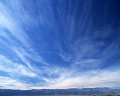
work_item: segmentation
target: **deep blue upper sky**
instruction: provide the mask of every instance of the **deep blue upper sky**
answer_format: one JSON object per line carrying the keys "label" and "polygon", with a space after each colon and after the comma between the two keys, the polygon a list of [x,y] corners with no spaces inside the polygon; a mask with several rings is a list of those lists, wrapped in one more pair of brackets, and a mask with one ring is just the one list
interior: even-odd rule
{"label": "deep blue upper sky", "polygon": [[120,21],[120,0],[0,0],[0,88],[15,89],[30,89],[53,88],[83,88],[104,87],[119,88],[120,84]]}

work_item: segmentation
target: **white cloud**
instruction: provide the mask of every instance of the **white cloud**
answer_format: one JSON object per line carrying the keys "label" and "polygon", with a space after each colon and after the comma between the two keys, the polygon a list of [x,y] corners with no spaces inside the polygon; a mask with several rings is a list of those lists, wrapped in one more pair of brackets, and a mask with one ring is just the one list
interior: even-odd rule
{"label": "white cloud", "polygon": [[[62,74],[61,72],[61,76],[57,79],[55,79],[51,80],[47,86],[39,87],[35,87],[33,88],[38,88],[42,89],[43,88],[54,89],[58,88],[57,89],[75,88],[87,88],[102,87],[116,87],[120,86],[119,80],[120,82],[120,76],[119,78],[120,71],[118,70],[111,71],[109,70],[100,70],[98,71],[92,71],[84,72],[77,74],[79,73],[74,73],[75,75],[74,77],[73,73],[70,72],[72,71],[67,72],[69,73],[64,73]],[[72,75],[68,75],[68,74],[72,74]]]}
{"label": "white cloud", "polygon": [[25,64],[29,66],[29,68],[33,69],[32,68],[32,66],[30,64],[28,59],[25,58],[29,58],[29,59],[43,64],[48,65],[45,61],[45,60],[40,57],[35,51],[27,49],[20,47],[15,48],[14,46],[13,50],[17,55]]}
{"label": "white cloud", "polygon": [[[61,9],[61,6],[58,6],[58,12],[61,18],[61,24],[65,24],[63,25],[65,26],[61,25],[65,33],[67,40],[65,40],[63,35],[63,40],[59,40],[60,38],[58,38],[58,41],[56,40],[55,44],[57,45],[59,51],[58,55],[66,62],[71,62],[73,63],[69,66],[72,68],[69,69],[53,67],[54,66],[49,66],[46,61],[35,51],[31,44],[31,41],[28,35],[30,33],[28,33],[23,29],[30,25],[29,28],[32,26],[31,24],[41,23],[44,24],[46,23],[46,28],[48,22],[54,20],[54,16],[51,17],[53,18],[45,18],[50,15],[48,13],[52,13],[51,6],[50,7],[48,3],[45,3],[48,5],[44,12],[41,11],[40,16],[36,20],[32,18],[31,14],[33,10],[31,9],[29,5],[29,13],[25,10],[21,0],[10,0],[4,2],[0,1],[0,32],[0,36],[3,37],[8,40],[11,44],[6,44],[9,43],[5,41],[0,38],[0,43],[4,43],[8,48],[10,52],[15,54],[17,58],[19,58],[24,64],[19,63],[14,61],[15,58],[8,59],[9,56],[4,56],[0,55],[0,70],[9,73],[10,75],[19,76],[25,76],[34,77],[41,80],[42,78],[46,83],[47,81],[46,86],[42,87],[37,86],[33,86],[30,88],[61,88],[82,87],[108,87],[110,86],[115,87],[119,85],[115,84],[120,80],[119,76],[120,72],[119,70],[114,71],[116,70],[111,71],[109,70],[97,71],[77,72],[76,70],[80,70],[83,68],[98,68],[102,60],[98,58],[98,59],[90,58],[99,55],[100,48],[97,48],[103,44],[103,42],[93,42],[89,36],[87,37],[89,29],[92,25],[90,21],[89,23],[88,17],[89,19],[89,14],[92,3],[93,2],[89,1],[84,5],[83,12],[82,11],[81,16],[80,20],[76,21],[76,16],[75,15],[71,16],[70,15],[65,18],[63,13],[61,17],[61,12],[66,13],[64,12],[66,11]],[[23,88],[17,86],[24,86],[25,89],[27,85],[7,77],[2,77],[0,78],[6,81],[5,85],[2,80],[0,84],[9,88],[13,88],[15,86],[19,88]],[[101,57],[111,56],[119,52],[113,51],[111,55],[111,49],[115,49],[114,48],[112,43],[109,47],[104,50]],[[86,32],[85,33],[86,35],[78,39],[78,38],[73,42],[74,31],[78,31],[79,34],[83,32],[84,28],[86,28]],[[30,60],[32,60],[39,63],[39,64],[43,64],[48,65],[44,67],[34,69],[34,68],[31,64]],[[53,24],[49,25],[51,29],[52,28],[56,31],[57,31],[53,22]],[[48,75],[48,77],[44,77],[38,76],[39,73],[39,75],[43,74],[43,73]],[[14,82],[18,85],[8,85],[13,83]],[[88,59],[83,59],[81,58],[85,57]],[[55,77],[52,75],[56,75],[56,78],[52,78]],[[69,4],[69,8],[72,5],[70,4]],[[63,49],[65,49],[66,47],[67,51]],[[58,33],[56,33],[58,36],[59,37]],[[91,59],[87,58],[87,57],[91,57],[89,58]],[[86,12],[87,14],[83,13]],[[40,7],[41,8],[44,6]],[[69,10],[70,13],[70,8]]]}
{"label": "white cloud", "polygon": [[4,56],[0,55],[0,70],[6,72],[10,73],[8,74],[15,76],[13,75],[17,76],[21,76],[22,75],[31,77],[35,77],[37,75],[35,73],[30,70],[30,69],[25,66],[21,64],[19,64],[15,62],[10,60]]}
{"label": "white cloud", "polygon": [[[21,1],[17,0],[19,1],[14,1],[10,0],[9,2],[5,1],[5,2],[0,1],[0,24],[1,28],[0,30],[1,34],[0,36],[1,36],[8,40],[6,41],[7,40],[3,41],[0,41],[1,42],[5,44],[5,46],[7,46],[11,52],[15,53],[19,59],[21,59],[25,64],[29,66],[29,68],[33,68],[32,67],[29,60],[26,58],[28,58],[37,62],[39,62],[39,63],[48,65],[44,59],[39,55],[41,54],[38,54],[32,46],[31,43],[32,42],[28,35],[28,32],[27,34],[23,25],[26,24],[26,25],[29,24],[27,25],[34,23],[32,21],[34,21],[32,17],[31,19],[31,14],[29,14],[29,11],[31,12],[30,10],[28,11],[24,9],[24,6],[23,6]],[[9,44],[5,43],[9,41]],[[33,23],[31,23],[30,22],[31,22]],[[6,30],[3,30],[4,29]]]}
{"label": "white cloud", "polygon": [[0,85],[2,89],[20,89],[25,90],[29,89],[29,87],[30,85],[19,81],[9,77],[0,76]]}
{"label": "white cloud", "polygon": [[[24,46],[29,47],[30,46],[28,42],[29,38],[23,29],[19,21],[21,20],[17,18],[16,19],[17,15],[16,17],[14,13],[14,15],[12,15],[14,12],[13,8],[12,10],[13,5],[12,7],[9,2],[8,6],[4,5],[7,3],[0,2],[0,18],[1,16],[0,21],[0,25],[4,28],[8,29],[10,33],[18,39],[18,40],[24,44]],[[14,16],[14,19],[13,17]]]}
{"label": "white cloud", "polygon": [[79,60],[80,61],[77,60],[75,61],[72,66],[80,66],[80,68],[98,68],[100,64],[101,60],[99,59],[85,59],[81,60],[83,59]]}
{"label": "white cloud", "polygon": [[[22,83],[16,80],[12,79],[8,77],[3,77],[1,76],[0,78],[4,78],[2,79],[0,79],[0,85],[4,87],[3,88],[21,89],[45,89],[43,88],[48,89],[59,89],[76,88],[86,88],[103,87],[115,87],[113,88],[120,86],[119,80],[120,82],[120,76],[119,78],[120,71],[118,70],[110,71],[112,70],[101,70],[95,71],[93,70],[85,72],[79,73],[75,73],[71,70],[72,71],[64,71],[59,74],[60,75],[59,78],[53,78],[55,79],[49,78],[43,78],[43,80],[46,80],[46,84],[45,86],[35,85],[37,86],[33,85],[29,85],[25,83]],[[16,82],[15,84],[12,82]],[[76,75],[73,75],[74,74]]]}

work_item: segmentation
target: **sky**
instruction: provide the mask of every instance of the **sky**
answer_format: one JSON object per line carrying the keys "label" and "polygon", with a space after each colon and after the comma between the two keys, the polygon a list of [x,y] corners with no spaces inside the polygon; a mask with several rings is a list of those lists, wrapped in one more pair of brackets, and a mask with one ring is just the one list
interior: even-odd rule
{"label": "sky", "polygon": [[92,88],[101,87],[120,88],[120,25],[120,0],[0,0],[0,89],[20,89],[24,90],[29,89],[56,89],[79,88]]}

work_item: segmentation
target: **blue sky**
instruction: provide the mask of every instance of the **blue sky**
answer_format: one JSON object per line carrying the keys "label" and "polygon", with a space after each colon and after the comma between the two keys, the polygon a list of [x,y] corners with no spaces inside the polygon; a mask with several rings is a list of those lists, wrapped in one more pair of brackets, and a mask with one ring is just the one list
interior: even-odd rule
{"label": "blue sky", "polygon": [[41,89],[46,88],[51,89],[82,88],[106,87],[115,88],[119,88],[120,84],[120,36],[120,4],[119,0],[0,0],[0,89]]}

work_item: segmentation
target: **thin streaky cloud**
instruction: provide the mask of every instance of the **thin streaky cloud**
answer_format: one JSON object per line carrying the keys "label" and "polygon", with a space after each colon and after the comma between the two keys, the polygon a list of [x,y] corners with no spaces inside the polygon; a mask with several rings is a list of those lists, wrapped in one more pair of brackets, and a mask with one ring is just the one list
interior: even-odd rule
{"label": "thin streaky cloud", "polygon": [[[11,75],[15,76],[19,76],[24,75],[22,76],[26,75],[25,76],[35,77],[37,75],[35,73],[30,70],[30,69],[23,65],[16,62],[10,60],[4,56],[0,55],[0,70],[4,72],[6,72]],[[7,70],[6,71],[6,69],[7,69]]]}
{"label": "thin streaky cloud", "polygon": [[[31,0],[32,1],[26,0],[4,0],[0,2],[0,75],[3,80],[1,80],[0,84],[3,84],[0,88],[23,89],[34,89],[49,88],[66,88],[105,87],[114,87],[118,88],[120,84],[119,82],[120,78],[119,79],[120,48],[120,33],[119,35],[120,27],[119,21],[120,22],[119,5],[118,1],[114,0],[108,1],[83,0],[85,1],[73,0],[49,0],[41,0],[37,1]],[[9,78],[11,82],[7,81]],[[4,82],[2,81],[6,81],[6,85]],[[14,82],[15,84],[11,84]]]}

